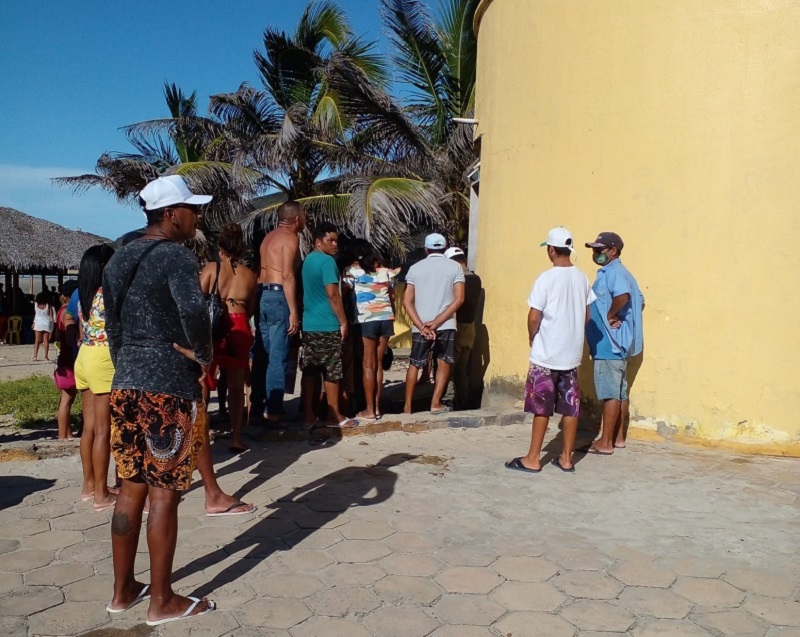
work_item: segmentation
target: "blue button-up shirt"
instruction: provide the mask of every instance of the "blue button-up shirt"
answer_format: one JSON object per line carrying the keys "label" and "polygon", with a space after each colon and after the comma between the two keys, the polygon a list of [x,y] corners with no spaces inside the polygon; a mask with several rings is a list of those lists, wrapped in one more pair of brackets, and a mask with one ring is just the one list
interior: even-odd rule
{"label": "blue button-up shirt", "polygon": [[[592,288],[598,300],[590,306],[590,320],[586,328],[587,340],[592,358],[596,360],[625,359],[640,354],[643,347],[643,326],[642,315],[644,299],[636,280],[618,258],[597,270],[597,277]],[[617,328],[611,328],[607,316],[614,297],[629,293],[630,299],[617,315],[623,323]]]}

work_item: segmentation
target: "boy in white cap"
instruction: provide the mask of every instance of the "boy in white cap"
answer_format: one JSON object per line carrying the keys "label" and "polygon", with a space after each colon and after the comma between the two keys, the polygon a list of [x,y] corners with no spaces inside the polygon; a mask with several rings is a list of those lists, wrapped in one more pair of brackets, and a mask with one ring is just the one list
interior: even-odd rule
{"label": "boy in white cap", "polygon": [[535,282],[529,297],[528,331],[531,348],[529,370],[526,383],[525,412],[533,414],[532,437],[528,454],[505,463],[508,469],[537,473],[541,471],[540,455],[544,437],[550,418],[555,412],[562,415],[563,445],[561,455],[553,459],[553,464],[565,472],[575,472],[572,459],[580,410],[580,393],[577,369],[583,355],[584,329],[589,317],[589,306],[596,300],[585,274],[572,264],[570,258],[574,248],[572,236],[564,227],[551,229],[546,240],[541,246],[547,246],[547,254],[554,267],[542,273]]}
{"label": "boy in white cap", "polygon": [[464,271],[458,263],[445,257],[446,240],[440,233],[428,234],[425,240],[427,258],[413,265],[406,276],[406,287],[402,303],[412,323],[412,345],[409,368],[407,372],[404,413],[412,413],[413,394],[417,381],[419,370],[425,366],[428,355],[432,353],[438,360],[434,389],[431,406],[431,413],[443,413],[449,410],[441,402],[449,379],[451,367],[455,361],[454,352],[456,329],[456,312],[464,302]]}

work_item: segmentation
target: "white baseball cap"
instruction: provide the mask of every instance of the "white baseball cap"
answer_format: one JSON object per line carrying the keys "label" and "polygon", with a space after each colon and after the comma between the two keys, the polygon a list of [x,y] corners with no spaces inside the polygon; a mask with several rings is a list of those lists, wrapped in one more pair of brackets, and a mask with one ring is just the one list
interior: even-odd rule
{"label": "white baseball cap", "polygon": [[140,196],[145,202],[145,210],[155,210],[176,204],[203,205],[207,204],[212,200],[212,196],[195,194],[190,191],[184,179],[178,175],[160,177],[148,183],[140,192]]}
{"label": "white baseball cap", "polygon": [[451,247],[446,250],[444,254],[447,258],[452,258],[456,256],[462,256],[466,253],[460,248],[456,247]]}
{"label": "white baseball cap", "polygon": [[427,235],[424,245],[426,249],[442,249],[446,247],[447,242],[444,236],[440,234],[436,233],[431,234]]}
{"label": "white baseball cap", "polygon": [[539,245],[541,246],[539,247],[550,246],[570,249],[570,251],[574,251],[573,239],[571,234],[564,226],[551,229],[548,233],[547,240]]}

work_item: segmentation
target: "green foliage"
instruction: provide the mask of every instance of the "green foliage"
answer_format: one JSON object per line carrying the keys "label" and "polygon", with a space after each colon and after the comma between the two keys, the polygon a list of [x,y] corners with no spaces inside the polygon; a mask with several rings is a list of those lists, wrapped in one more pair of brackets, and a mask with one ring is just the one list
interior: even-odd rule
{"label": "green foliage", "polygon": [[[52,378],[40,375],[35,375],[22,379],[0,382],[0,415],[11,415],[14,419],[17,426],[25,428],[38,426],[55,420],[58,408],[60,392],[56,387]],[[73,417],[81,414],[81,400],[79,394],[75,401],[72,410]]]}

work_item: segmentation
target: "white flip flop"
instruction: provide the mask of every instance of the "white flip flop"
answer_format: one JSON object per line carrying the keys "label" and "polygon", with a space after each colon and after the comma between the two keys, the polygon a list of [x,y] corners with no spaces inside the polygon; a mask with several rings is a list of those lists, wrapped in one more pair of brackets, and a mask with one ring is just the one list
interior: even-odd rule
{"label": "white flip flop", "polygon": [[216,609],[216,603],[208,599],[208,608],[200,613],[192,614],[192,611],[203,601],[198,598],[189,596],[188,598],[193,602],[182,615],[176,617],[166,618],[158,620],[146,620],[146,624],[149,626],[156,626],[185,619],[192,617],[199,617],[208,613]]}
{"label": "white flip flop", "polygon": [[115,609],[110,606],[110,604],[105,607],[108,613],[115,614],[124,612],[128,610],[139,603],[150,598],[149,590],[150,588],[150,584],[146,584],[142,589],[137,597],[125,608]]}

